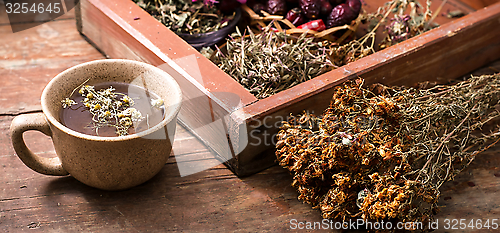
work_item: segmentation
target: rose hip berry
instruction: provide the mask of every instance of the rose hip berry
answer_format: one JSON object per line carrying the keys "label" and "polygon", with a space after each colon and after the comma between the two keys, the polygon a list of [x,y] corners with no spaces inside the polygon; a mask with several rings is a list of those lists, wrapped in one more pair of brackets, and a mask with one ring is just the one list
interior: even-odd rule
{"label": "rose hip berry", "polygon": [[307,18],[311,19],[315,19],[319,17],[320,13],[320,5],[319,0],[300,0],[299,4],[301,8],[303,13],[305,14]]}
{"label": "rose hip berry", "polygon": [[323,15],[327,15],[332,11],[333,7],[330,3],[329,0],[319,0],[320,2],[320,14]]}
{"label": "rose hip berry", "polygon": [[268,0],[267,3],[267,12],[273,15],[284,15],[287,11],[286,0]]}
{"label": "rose hip berry", "polygon": [[361,8],[361,4],[360,0],[347,0],[346,3],[354,12],[356,14],[356,18],[357,16],[360,12]]}
{"label": "rose hip berry", "polygon": [[286,15],[286,19],[290,21],[293,25],[297,26],[303,24],[305,21],[305,17],[302,13],[301,9],[299,8],[292,8]]}
{"label": "rose hip berry", "polygon": [[343,3],[334,7],[327,19],[326,26],[328,28],[345,25],[345,24],[349,24],[352,20],[356,19],[359,13],[361,8],[361,4],[360,0],[347,0],[346,3]]}

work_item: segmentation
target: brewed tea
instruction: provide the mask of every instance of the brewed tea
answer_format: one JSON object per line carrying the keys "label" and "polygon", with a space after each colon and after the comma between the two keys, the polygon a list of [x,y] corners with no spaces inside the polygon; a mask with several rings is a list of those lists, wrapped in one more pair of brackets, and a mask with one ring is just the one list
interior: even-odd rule
{"label": "brewed tea", "polygon": [[107,82],[94,85],[83,85],[77,88],[70,97],[62,101],[63,104],[60,116],[61,123],[67,127],[78,132],[90,135],[107,137],[116,136],[122,136],[137,133],[149,129],[162,121],[164,117],[164,109],[163,100],[153,93],[148,91],[141,87],[129,84],[116,82]]}

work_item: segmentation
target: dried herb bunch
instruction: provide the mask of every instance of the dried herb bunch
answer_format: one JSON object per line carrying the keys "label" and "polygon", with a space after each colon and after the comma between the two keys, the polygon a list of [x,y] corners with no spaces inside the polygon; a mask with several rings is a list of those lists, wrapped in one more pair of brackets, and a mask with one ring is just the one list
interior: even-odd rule
{"label": "dried herb bunch", "polygon": [[171,30],[177,33],[196,34],[205,33],[215,31],[228,25],[228,24],[235,16],[235,14],[223,14],[218,8],[213,5],[215,1],[205,1],[199,0],[195,1],[187,0],[132,0],[138,5],[144,9],[159,21],[165,25]]}
{"label": "dried herb bunch", "polygon": [[452,179],[472,162],[475,156],[498,142],[500,134],[497,126],[493,126],[490,122],[499,117],[500,113],[497,109],[500,96],[500,74],[488,76],[473,77],[468,80],[450,86],[436,86],[425,90],[398,87],[390,88],[379,85],[371,90],[363,88],[363,80],[351,81],[335,88],[331,103],[321,116],[306,114],[297,117],[291,116],[289,121],[285,122],[277,136],[276,155],[280,165],[289,170],[293,176],[293,185],[300,193],[299,199],[321,210],[323,217],[328,218],[346,220],[354,218],[362,218],[367,221],[424,222],[423,227],[438,210],[437,203],[440,196],[440,188],[443,183]]}
{"label": "dried herb bunch", "polygon": [[[128,135],[129,128],[133,126],[134,123],[138,123],[144,119],[140,111],[132,107],[134,103],[133,99],[126,94],[115,92],[115,88],[111,86],[107,89],[95,90],[94,86],[86,85],[82,85],[78,92],[80,94],[85,98],[82,101],[83,105],[92,115],[91,127],[95,130],[97,135],[99,135],[99,129],[105,127],[115,127],[117,136],[123,136]],[[67,98],[62,101],[63,109],[77,104],[74,100]],[[78,86],[73,92],[77,90]]]}
{"label": "dried herb bunch", "polygon": [[314,42],[312,38],[307,38],[305,33],[298,38],[282,32],[275,32],[268,27],[261,34],[254,34],[249,28],[247,36],[243,35],[237,30],[238,38],[228,40],[225,47],[226,51],[222,52],[219,47],[212,60],[221,69],[231,76],[258,98],[265,98],[300,83],[311,79],[334,68],[329,58],[328,41],[318,42]]}
{"label": "dried herb bunch", "polygon": [[[425,12],[420,10],[425,8],[416,0],[390,0],[374,13],[364,14],[357,19],[358,23],[362,21],[368,23],[368,32],[361,37],[344,43],[344,38],[335,42],[327,40],[319,41],[311,37],[307,39],[304,33],[299,39],[271,27],[276,25],[275,20],[264,28],[261,33],[256,35],[248,28],[249,35],[245,36],[238,32],[227,40],[226,49],[223,53],[218,47],[211,59],[214,63],[237,81],[258,98],[265,98],[295,85],[313,78],[328,71],[350,63],[374,53],[379,50],[418,35],[432,28],[432,20],[437,14],[432,15],[430,10],[431,0],[426,1]],[[211,49],[205,49],[203,53],[210,54]],[[382,33],[376,33],[382,29],[386,25]]]}

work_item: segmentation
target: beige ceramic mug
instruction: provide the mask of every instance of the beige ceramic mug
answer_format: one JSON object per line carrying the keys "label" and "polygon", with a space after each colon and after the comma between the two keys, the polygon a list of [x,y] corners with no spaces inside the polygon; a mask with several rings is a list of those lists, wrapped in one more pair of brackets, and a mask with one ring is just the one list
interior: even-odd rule
{"label": "beige ceramic mug", "polygon": [[[81,182],[94,187],[107,190],[117,190],[126,189],[140,184],[148,180],[158,173],[164,166],[171,152],[175,129],[182,96],[180,88],[176,82],[169,74],[158,68],[145,63],[128,60],[111,59],[88,62],[71,68],[59,74],[49,82],[42,93],[41,102],[43,113],[29,114],[17,116],[11,124],[11,136],[14,149],[21,160],[29,167],[35,171],[43,174],[60,176],[69,174]],[[119,137],[104,137],[87,135],[68,128],[61,123],[60,116],[62,109],[62,100],[69,96],[73,90],[86,81],[86,86],[106,82],[118,82],[138,85],[150,92],[154,93],[164,100],[164,118],[160,123],[138,133]],[[29,130],[37,130],[51,137],[57,156],[53,158],[47,158],[36,155],[28,149],[23,139],[22,133]]]}

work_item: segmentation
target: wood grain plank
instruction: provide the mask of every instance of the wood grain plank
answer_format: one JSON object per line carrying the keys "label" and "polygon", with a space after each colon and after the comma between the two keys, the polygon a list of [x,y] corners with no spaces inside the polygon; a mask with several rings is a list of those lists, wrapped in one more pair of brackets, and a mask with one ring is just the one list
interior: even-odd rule
{"label": "wood grain plank", "polygon": [[[297,200],[297,192],[290,186],[292,178],[285,169],[275,166],[247,178],[238,178],[222,164],[199,173],[184,177],[180,176],[175,156],[171,156],[162,171],[150,181],[128,190],[117,192],[102,191],[82,184],[71,177],[54,177],[38,174],[26,167],[15,155],[9,137],[9,127],[13,117],[0,113],[0,186],[0,232],[15,232],[33,230],[48,232],[158,232],[173,231],[196,232],[200,231],[247,232],[277,232],[290,231],[290,220],[315,222],[322,220],[319,211],[313,209]],[[472,165],[453,181],[444,185],[440,204],[443,205],[439,218],[491,219],[500,217],[499,201],[497,196],[500,191],[500,158],[498,154],[500,146],[496,146],[476,158]],[[202,149],[202,145],[184,128],[177,126],[175,147],[182,147],[181,153],[210,153]],[[26,137],[31,149],[46,156],[53,156],[50,139],[37,133],[27,133]],[[25,49],[25,55],[14,59],[22,62],[31,60],[31,54],[37,57],[57,56],[65,49],[54,45],[53,49],[43,50],[47,54],[31,53],[34,49]],[[19,73],[34,73],[57,72],[46,67],[31,71],[29,64],[23,64]],[[72,66],[78,57],[69,56],[58,60],[57,68]],[[26,90],[25,95],[31,98],[39,98],[38,93]],[[0,77],[1,83],[13,77],[2,73]],[[0,91],[0,96],[15,91],[11,88]],[[24,100],[13,96],[7,102],[19,102]],[[35,37],[38,32],[32,31],[24,37]],[[490,70],[496,69],[497,65],[490,65],[486,68]],[[34,83],[31,88],[35,88],[43,83]],[[492,229],[480,232],[496,232]],[[17,41],[12,39],[8,44],[12,44]],[[73,30],[69,27],[65,30]]]}
{"label": "wood grain plank", "polygon": [[3,12],[6,12],[6,7],[5,9],[4,1],[2,0],[0,0],[0,25],[9,24],[9,19],[7,14]]}
{"label": "wood grain plank", "polygon": [[45,85],[56,75],[66,69],[78,64],[88,61],[105,58],[97,50],[86,42],[77,31],[74,20],[62,20],[60,21],[54,21],[17,33],[12,33],[8,25],[0,26],[0,35],[1,33],[0,44],[0,79],[3,83],[0,86],[0,114],[16,114],[20,112],[39,110],[41,93]]}
{"label": "wood grain plank", "polygon": [[[10,17],[14,17],[12,21],[6,13],[6,10],[5,5],[3,0],[0,0],[0,26],[5,25],[10,25],[10,21],[15,22],[19,24],[23,24],[35,22],[40,21],[45,21],[47,20],[35,19],[29,17],[25,17],[25,15],[21,14],[14,15],[14,14],[10,15]],[[74,8],[68,11],[60,16],[52,20],[61,20],[74,19],[75,17],[75,12]],[[44,4],[46,7],[49,3],[53,3],[56,1],[52,0],[38,0],[35,2]],[[24,2],[28,3],[31,1],[26,1]],[[64,12],[63,8],[60,9]]]}
{"label": "wood grain plank", "polygon": [[[444,224],[444,219],[466,219],[467,224],[472,220],[476,221],[480,218],[484,223],[487,220],[498,219],[500,215],[500,208],[498,196],[500,192],[500,157],[497,155],[500,148],[498,145],[484,153],[478,155],[473,163],[453,180],[444,184],[441,189],[441,197],[439,201],[441,212],[436,217],[440,222]],[[476,232],[497,232],[492,229],[476,229]],[[469,228],[467,230],[474,230]]]}

